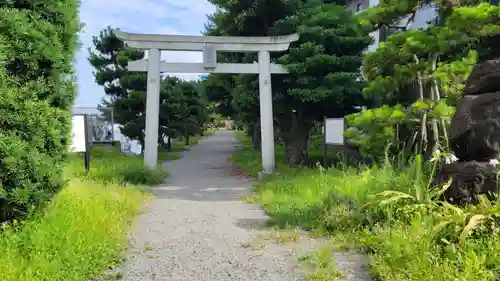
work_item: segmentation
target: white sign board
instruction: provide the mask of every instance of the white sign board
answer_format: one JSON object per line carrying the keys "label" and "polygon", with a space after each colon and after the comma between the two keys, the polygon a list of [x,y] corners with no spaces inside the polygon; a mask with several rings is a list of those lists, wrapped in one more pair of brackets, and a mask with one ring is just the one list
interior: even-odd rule
{"label": "white sign board", "polygon": [[86,139],[86,135],[85,116],[83,115],[74,115],[72,118],[72,135],[70,151],[73,152],[84,152],[87,150]]}
{"label": "white sign board", "polygon": [[330,144],[343,145],[344,143],[344,119],[342,118],[326,118],[324,127],[325,141],[326,144]]}

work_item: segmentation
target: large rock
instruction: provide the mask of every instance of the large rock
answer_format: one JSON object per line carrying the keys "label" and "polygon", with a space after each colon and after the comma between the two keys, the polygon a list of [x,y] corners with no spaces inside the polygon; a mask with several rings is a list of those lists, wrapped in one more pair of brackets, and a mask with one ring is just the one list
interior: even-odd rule
{"label": "large rock", "polygon": [[497,174],[499,170],[498,166],[485,162],[468,161],[470,162],[457,162],[443,165],[437,176],[435,183],[438,187],[447,182],[450,177],[452,180],[451,184],[444,193],[441,199],[454,204],[478,204],[478,195],[483,194],[489,198],[494,200],[494,196],[499,190],[498,178]]}
{"label": "large rock", "polygon": [[456,108],[456,113],[452,119],[449,133],[451,149],[460,161],[486,161],[497,157],[500,153],[500,92],[494,92],[481,95],[467,96],[460,100]]}
{"label": "large rock", "polygon": [[498,178],[500,154],[500,60],[490,60],[475,66],[468,79],[465,86],[465,96],[459,102],[449,130],[450,148],[458,159],[458,162],[447,164],[442,167],[435,180],[437,186],[441,185],[450,177],[453,181],[442,197],[447,201],[456,204],[470,203],[475,204],[479,194],[487,194],[491,199],[499,190]]}
{"label": "large rock", "polygon": [[475,66],[472,71],[468,78],[465,86],[464,91],[466,95],[480,95],[486,93],[500,91],[500,60],[489,60]]}

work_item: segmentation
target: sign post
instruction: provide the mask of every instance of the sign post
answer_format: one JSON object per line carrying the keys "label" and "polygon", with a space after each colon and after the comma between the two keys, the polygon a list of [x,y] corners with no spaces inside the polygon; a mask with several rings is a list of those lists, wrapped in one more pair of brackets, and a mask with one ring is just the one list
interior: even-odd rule
{"label": "sign post", "polygon": [[87,172],[89,171],[90,167],[89,135],[88,128],[88,121],[87,114],[77,114],[72,116],[72,135],[70,151],[73,152],[84,152],[84,165]]}
{"label": "sign post", "polygon": [[327,160],[327,149],[328,145],[344,145],[344,118],[328,118],[324,117],[324,125],[323,129],[324,137],[324,162],[323,164],[325,168],[328,166]]}
{"label": "sign post", "polygon": [[84,119],[85,137],[85,144],[84,161],[84,165],[87,172],[88,173],[90,169],[90,157],[89,144],[90,142],[89,137],[89,133],[87,132],[88,128],[88,116],[86,115],[84,115]]}

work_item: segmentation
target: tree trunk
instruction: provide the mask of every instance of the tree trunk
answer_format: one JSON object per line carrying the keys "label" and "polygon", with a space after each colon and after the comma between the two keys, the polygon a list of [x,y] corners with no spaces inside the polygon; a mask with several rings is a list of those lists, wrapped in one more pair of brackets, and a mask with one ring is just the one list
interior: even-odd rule
{"label": "tree trunk", "polygon": [[165,141],[164,136],[161,136],[159,139],[159,146],[163,149],[167,149],[167,143]]}
{"label": "tree trunk", "polygon": [[172,140],[171,142],[172,138],[169,136],[168,135],[167,142],[167,150],[168,152],[172,152]]}
{"label": "tree trunk", "polygon": [[[419,154],[425,152],[427,145],[427,115],[426,111],[421,112],[420,123],[420,129],[419,140],[416,153]],[[422,102],[424,99],[424,89],[422,77],[422,76],[419,70],[417,73],[417,78],[419,94],[419,98]],[[419,59],[418,59],[417,55],[414,54],[414,59],[416,63],[419,63]]]}
{"label": "tree trunk", "polygon": [[141,155],[144,156],[145,149],[145,145],[143,144],[141,144]]}
{"label": "tree trunk", "polygon": [[[437,118],[433,117],[431,120],[432,130],[431,135],[432,133],[432,143],[428,148],[427,155],[426,153],[426,158],[428,159],[432,156],[433,152],[437,150],[439,146],[439,133],[438,122]],[[430,94],[431,92],[430,99],[433,101],[438,101],[439,99],[439,93],[434,86],[435,82],[435,78],[431,77],[431,85]],[[431,59],[432,63],[432,69],[433,73],[436,69],[437,61],[437,54],[433,54]]]}
{"label": "tree trunk", "polygon": [[261,150],[261,138],[260,121],[260,117],[255,123],[253,126],[252,133],[252,145],[254,150],[259,151]]}
{"label": "tree trunk", "polygon": [[[448,137],[447,126],[445,120],[442,118],[440,118],[440,123],[439,121],[442,130],[443,136],[445,140],[446,149],[448,150],[449,148],[449,142]],[[434,75],[432,81],[432,85],[435,95],[436,101],[440,101],[440,92],[437,80],[435,76]],[[433,72],[434,74],[437,68],[437,55],[436,58],[433,62],[432,68]]]}
{"label": "tree trunk", "polygon": [[184,131],[184,138],[185,144],[187,147],[190,143],[188,128],[187,124],[186,126],[185,124]]}
{"label": "tree trunk", "polygon": [[[432,137],[432,143],[428,148],[428,150],[426,154],[426,159],[430,159],[430,158],[434,152],[438,149],[439,145],[439,134],[438,123],[436,118],[432,118],[431,121],[432,129],[431,133]],[[432,100],[436,100],[436,94],[433,88],[432,87],[431,92]]]}
{"label": "tree trunk", "polygon": [[138,140],[141,146],[141,155],[144,155],[145,147],[145,141],[144,137],[139,137],[139,139]]}
{"label": "tree trunk", "polygon": [[308,147],[307,147],[309,136],[309,132],[313,124],[301,119],[299,115],[294,113],[291,117],[291,120],[287,127],[281,130],[284,144],[285,148],[285,153],[288,164],[290,167],[294,167],[303,165],[306,163],[308,156]]}
{"label": "tree trunk", "polygon": [[294,133],[290,132],[289,136],[287,136],[287,140],[285,140],[285,150],[287,161],[290,167],[301,166],[305,164],[308,157],[307,149],[308,137],[309,139],[308,131],[307,133],[296,131]]}

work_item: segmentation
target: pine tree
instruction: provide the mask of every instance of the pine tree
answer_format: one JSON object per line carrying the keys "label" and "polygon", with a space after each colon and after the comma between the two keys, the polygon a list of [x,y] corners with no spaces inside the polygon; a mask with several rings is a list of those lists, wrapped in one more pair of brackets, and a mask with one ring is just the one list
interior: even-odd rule
{"label": "pine tree", "polygon": [[[300,165],[306,161],[308,136],[314,122],[322,120],[325,116],[338,117],[357,111],[356,107],[365,103],[361,90],[363,86],[360,71],[362,63],[362,51],[372,42],[367,32],[361,27],[355,17],[341,5],[343,1],[256,1],[238,2],[223,0],[214,0],[213,3],[220,9],[210,18],[211,22],[207,27],[207,32],[219,35],[242,36],[263,36],[286,35],[298,32],[300,36],[299,42],[293,43],[288,52],[272,54],[271,59],[278,63],[284,64],[289,71],[289,75],[273,75],[272,79],[273,103],[275,127],[285,145],[287,160],[290,165]],[[218,91],[224,86],[230,92],[232,106],[241,118],[253,129],[254,143],[258,145],[259,125],[259,105],[257,75],[237,75],[229,81],[220,79]],[[238,62],[249,62],[256,61],[255,54],[244,54]],[[225,95],[217,94],[227,100]]]}

